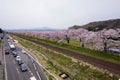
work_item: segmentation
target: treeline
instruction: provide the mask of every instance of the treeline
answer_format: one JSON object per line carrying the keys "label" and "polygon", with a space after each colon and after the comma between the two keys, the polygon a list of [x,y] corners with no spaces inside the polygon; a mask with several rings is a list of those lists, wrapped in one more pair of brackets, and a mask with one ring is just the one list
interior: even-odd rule
{"label": "treeline", "polygon": [[0,27],[0,33],[3,33],[3,31]]}

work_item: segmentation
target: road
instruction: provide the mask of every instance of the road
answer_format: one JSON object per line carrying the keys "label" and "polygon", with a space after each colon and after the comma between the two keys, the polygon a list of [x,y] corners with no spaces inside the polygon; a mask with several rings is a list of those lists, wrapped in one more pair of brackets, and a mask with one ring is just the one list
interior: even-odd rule
{"label": "road", "polygon": [[[5,55],[5,62],[6,66],[5,64],[6,69],[5,72],[6,70],[5,74],[6,80],[30,80],[30,78],[34,76],[36,79],[37,80],[47,80],[46,76],[44,75],[43,70],[39,65],[40,64],[36,64],[38,63],[28,55],[26,55],[30,53],[27,52],[27,54],[25,54],[21,52],[22,50],[22,48],[18,47],[16,47],[16,51],[17,53],[22,59],[25,64],[27,64],[28,68],[28,71],[24,72],[23,73],[20,69],[20,67],[15,59],[15,57],[11,54],[13,53],[11,53],[7,55]],[[8,42],[7,37],[5,37],[3,47],[4,51],[6,49],[10,49]]]}

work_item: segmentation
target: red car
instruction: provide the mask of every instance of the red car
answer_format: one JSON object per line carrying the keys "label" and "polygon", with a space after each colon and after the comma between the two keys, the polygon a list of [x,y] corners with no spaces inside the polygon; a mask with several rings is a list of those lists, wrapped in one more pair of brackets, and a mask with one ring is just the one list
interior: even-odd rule
{"label": "red car", "polygon": [[5,54],[10,54],[9,50],[5,50]]}

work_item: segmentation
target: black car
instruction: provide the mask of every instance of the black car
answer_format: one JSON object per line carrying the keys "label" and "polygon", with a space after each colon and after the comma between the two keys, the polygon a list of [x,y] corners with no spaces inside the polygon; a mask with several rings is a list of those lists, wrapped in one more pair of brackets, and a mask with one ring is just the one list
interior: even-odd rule
{"label": "black car", "polygon": [[24,63],[23,62],[22,60],[18,60],[18,64],[20,65]]}
{"label": "black car", "polygon": [[24,72],[28,70],[28,68],[26,64],[21,64],[20,67],[21,71]]}
{"label": "black car", "polygon": [[13,56],[16,57],[17,55],[18,54],[14,51],[12,51]]}
{"label": "black car", "polygon": [[5,54],[10,54],[10,52],[7,48],[7,50],[5,50]]}

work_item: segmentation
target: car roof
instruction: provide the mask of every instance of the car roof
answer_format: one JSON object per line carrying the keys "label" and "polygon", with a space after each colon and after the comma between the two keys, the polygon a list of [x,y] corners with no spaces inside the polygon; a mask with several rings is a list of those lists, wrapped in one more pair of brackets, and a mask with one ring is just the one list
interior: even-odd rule
{"label": "car roof", "polygon": [[29,79],[31,80],[36,80],[36,78],[34,76]]}
{"label": "car roof", "polygon": [[17,61],[21,62],[19,61],[23,62],[21,59]]}
{"label": "car roof", "polygon": [[22,69],[23,68],[27,68],[27,66],[24,62],[23,64],[21,64]]}
{"label": "car roof", "polygon": [[18,53],[16,51],[12,51],[12,53]]}
{"label": "car roof", "polygon": [[19,57],[21,56],[16,56]]}
{"label": "car roof", "polygon": [[27,66],[25,63],[20,66]]}

